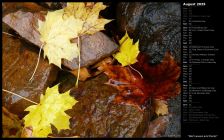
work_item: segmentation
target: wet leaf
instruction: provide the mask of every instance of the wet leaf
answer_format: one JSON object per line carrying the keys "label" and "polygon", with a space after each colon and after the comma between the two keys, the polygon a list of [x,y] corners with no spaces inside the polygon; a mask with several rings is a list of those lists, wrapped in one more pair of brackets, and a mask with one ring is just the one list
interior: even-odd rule
{"label": "wet leaf", "polygon": [[122,64],[122,66],[125,66],[133,64],[137,62],[137,57],[139,53],[140,52],[138,46],[139,48],[139,41],[137,41],[134,45],[133,43],[133,39],[131,39],[128,35],[127,30],[125,34],[119,42],[120,44],[120,48],[119,52],[114,55],[114,58],[118,60],[118,62]]}
{"label": "wet leaf", "polygon": [[117,65],[110,65],[106,64],[103,68],[106,75],[111,79],[106,83],[112,86],[119,90],[119,94],[117,94],[115,98],[115,102],[134,105],[143,109],[145,104],[146,105],[150,98],[154,98],[164,100],[174,97],[180,93],[180,85],[177,81],[179,77],[180,73],[180,68],[169,53],[167,53],[164,59],[160,64],[154,65],[149,64],[148,61],[149,60],[147,56],[141,53],[138,57],[138,62],[133,65],[133,67],[142,73],[144,78],[142,79],[138,73],[128,67],[124,67]]}
{"label": "wet leaf", "polygon": [[64,11],[62,10],[57,10],[53,12],[48,12],[46,16],[46,19],[43,23],[40,19],[38,22],[39,26],[38,30],[39,30],[41,36],[40,39],[44,44],[44,56],[48,56],[49,63],[52,63],[56,65],[60,68],[61,68],[61,59],[64,58],[70,61],[71,61],[79,55],[79,50],[77,44],[78,43],[72,43],[69,41],[73,38],[79,37],[78,36],[78,32],[80,32],[82,28],[83,22],[71,16],[69,18],[63,19],[63,15]]}
{"label": "wet leaf", "polygon": [[99,18],[99,13],[100,11],[105,9],[107,7],[101,2],[94,3],[90,2],[87,2],[86,4],[83,2],[68,2],[67,5],[68,6],[64,8],[64,16],[68,17],[73,16],[77,19],[79,19],[83,21],[84,22],[82,30],[80,33],[81,34],[93,34],[101,30],[105,30],[104,29],[105,24],[109,23],[111,20],[106,19],[102,18]]}
{"label": "wet leaf", "polygon": [[163,100],[160,100],[156,99],[153,101],[153,105],[155,112],[158,116],[163,115],[167,115],[168,113],[168,105],[167,101]]}
{"label": "wet leaf", "polygon": [[[80,71],[79,80],[84,81],[88,78],[91,77],[90,73],[89,73],[87,68],[85,67],[81,68]],[[70,72],[77,77],[78,75],[78,70],[77,69],[72,71]]]}
{"label": "wet leaf", "polygon": [[48,134],[52,132],[50,123],[51,124],[53,124],[58,130],[65,129],[69,129],[69,120],[71,117],[67,115],[64,111],[65,111],[72,108],[72,106],[76,104],[77,102],[74,98],[69,95],[69,91],[66,92],[62,94],[59,94],[58,89],[58,85],[55,86],[47,89],[45,95],[41,95],[40,99],[40,103],[37,105],[32,105],[25,109],[25,111],[29,111],[29,114],[24,117],[25,123],[25,128],[30,127],[31,127],[33,131],[32,134],[34,137],[47,137]]}
{"label": "wet leaf", "polygon": [[39,27],[38,29],[41,35],[40,39],[44,44],[44,56],[48,56],[49,62],[54,64],[61,68],[61,59],[63,58],[71,61],[76,58],[80,55],[80,49],[79,43],[71,43],[71,38],[77,38],[85,34],[93,34],[99,31],[104,29],[104,25],[111,21],[106,19],[99,19],[99,12],[107,7],[101,3],[97,3],[92,6],[87,6],[82,2],[78,3],[67,3],[67,7],[63,9],[54,11],[52,12],[48,12],[44,22],[39,20]]}
{"label": "wet leaf", "polygon": [[[117,50],[117,44],[116,44],[108,37],[103,33],[102,32],[98,32],[92,35],[81,35],[80,40],[80,47],[81,55],[80,53],[81,61],[81,67],[85,67],[91,65],[104,58],[110,56],[113,52]],[[40,39],[40,34],[38,30],[37,31],[38,25],[38,20],[45,21],[45,17],[47,13],[47,12],[42,13],[44,12],[33,13],[29,12],[18,11],[13,13],[8,14],[3,18],[3,22],[7,24],[21,36],[25,39],[36,45],[40,48],[41,47],[43,43]],[[78,69],[78,58],[74,58],[71,62],[66,59],[62,59],[62,61],[63,65],[72,70]],[[77,38],[74,38],[70,41],[75,40],[72,44],[78,43],[77,42]]]}

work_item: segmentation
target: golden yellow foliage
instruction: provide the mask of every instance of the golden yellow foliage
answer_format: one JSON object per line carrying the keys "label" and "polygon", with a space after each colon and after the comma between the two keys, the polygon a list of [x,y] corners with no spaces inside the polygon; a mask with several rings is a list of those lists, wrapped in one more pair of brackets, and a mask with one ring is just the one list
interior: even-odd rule
{"label": "golden yellow foliage", "polygon": [[153,104],[155,111],[155,112],[158,116],[161,115],[167,115],[168,113],[168,108],[167,101],[163,100],[160,100],[156,99],[152,102],[155,102]]}
{"label": "golden yellow foliage", "polygon": [[69,2],[68,4],[67,2],[67,7],[64,8],[64,16],[68,17],[73,16],[77,19],[79,19],[83,21],[84,22],[83,27],[80,33],[81,34],[93,34],[101,30],[105,30],[104,29],[105,24],[109,23],[111,20],[106,19],[102,18],[99,18],[99,13],[100,11],[105,9],[106,7],[102,2],[98,2],[94,4],[95,3],[90,3],[89,6],[87,5],[83,2]]}
{"label": "golden yellow foliage", "polygon": [[65,111],[72,108],[72,106],[76,104],[77,102],[74,98],[69,95],[69,91],[66,92],[62,94],[59,94],[58,89],[58,85],[55,86],[51,88],[47,88],[45,95],[41,95],[39,104],[30,106],[29,107],[25,109],[25,111],[29,111],[29,115],[28,113],[24,118],[25,124],[24,129],[28,127],[32,127],[32,136],[35,137],[47,137],[48,134],[52,132],[50,123],[51,124],[53,124],[58,130],[59,131],[62,129],[69,129],[69,120],[71,117],[67,115],[64,111]]}
{"label": "golden yellow foliage", "polygon": [[133,39],[129,39],[131,38],[128,36],[127,30],[125,34],[119,42],[120,44],[120,48],[119,52],[114,55],[114,58],[118,60],[118,62],[122,64],[122,66],[125,66],[133,64],[137,62],[137,57],[139,53],[140,52],[138,47],[139,45],[139,41],[137,41],[134,45],[133,43]]}
{"label": "golden yellow foliage", "polygon": [[56,65],[61,68],[61,59],[64,58],[70,61],[78,56],[78,52],[79,50],[77,46],[77,43],[72,43],[71,44],[70,39],[77,37],[79,32],[81,31],[83,23],[83,21],[73,18],[75,17],[70,16],[69,18],[65,19],[62,18],[63,12],[63,10],[57,10],[53,12],[48,12],[45,22],[39,21],[39,27],[38,29],[41,35],[40,40],[45,44],[44,47],[44,56],[48,56],[49,63],[52,63]]}
{"label": "golden yellow foliage", "polygon": [[71,61],[79,56],[79,47],[77,43],[71,43],[70,39],[79,37],[80,35],[89,34],[93,34],[101,30],[104,30],[104,25],[111,21],[107,19],[99,18],[99,12],[107,7],[101,2],[94,4],[86,5],[83,1],[78,3],[67,3],[67,7],[63,9],[57,10],[52,12],[48,12],[45,18],[45,21],[43,22],[39,20],[38,22],[41,42],[43,42],[44,46],[44,56],[48,56],[49,62],[54,64],[61,68],[61,59],[63,58]]}

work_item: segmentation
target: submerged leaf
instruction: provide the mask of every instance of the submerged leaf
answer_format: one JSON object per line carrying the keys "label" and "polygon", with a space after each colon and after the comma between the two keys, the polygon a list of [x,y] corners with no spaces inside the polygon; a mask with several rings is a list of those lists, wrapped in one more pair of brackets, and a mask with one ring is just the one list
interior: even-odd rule
{"label": "submerged leaf", "polygon": [[58,85],[55,86],[51,88],[47,88],[45,95],[41,95],[40,99],[40,103],[37,105],[32,105],[25,109],[25,111],[29,111],[29,114],[24,117],[25,123],[25,128],[28,127],[32,127],[33,133],[32,135],[35,137],[47,137],[48,134],[52,132],[50,123],[51,124],[53,124],[58,130],[65,129],[69,129],[69,122],[70,116],[67,115],[64,111],[65,111],[72,108],[72,106],[76,104],[77,102],[74,98],[69,95],[69,91],[66,92],[62,94],[59,94],[58,89]]}

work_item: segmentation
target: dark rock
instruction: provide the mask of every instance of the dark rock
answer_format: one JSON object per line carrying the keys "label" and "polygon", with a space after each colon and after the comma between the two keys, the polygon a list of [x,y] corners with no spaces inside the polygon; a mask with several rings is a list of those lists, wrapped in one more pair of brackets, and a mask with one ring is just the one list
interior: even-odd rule
{"label": "dark rock", "polygon": [[148,106],[144,111],[140,111],[137,107],[129,105],[125,105],[117,104],[113,102],[115,96],[118,91],[114,88],[110,86],[105,84],[108,80],[107,75],[102,74],[94,78],[83,83],[80,83],[78,89],[73,88],[70,93],[79,101],[68,113],[72,117],[70,120],[70,124],[71,130],[68,130],[59,132],[58,136],[69,136],[92,137],[141,137],[145,130],[150,119],[150,110]]}
{"label": "dark rock", "polygon": [[168,103],[168,104],[170,115],[171,116],[169,120],[168,126],[167,128],[164,136],[167,137],[180,137],[181,135],[181,107],[180,109],[181,103],[181,94],[175,98],[169,100]]}
{"label": "dark rock", "polygon": [[[110,56],[113,52],[117,50],[118,46],[109,38],[104,34],[100,32],[98,32],[92,35],[85,35],[81,37],[81,47],[80,45],[81,51],[81,67],[88,66],[94,64],[94,63],[103,59],[106,57]],[[42,43],[39,38],[40,38],[40,34],[37,30],[37,23],[38,19],[44,20],[44,13],[36,13],[17,11],[17,12],[6,15],[3,19],[3,21],[17,32],[24,38],[39,47],[41,47]],[[62,64],[72,70],[77,69],[78,67],[78,58],[74,58],[71,62],[67,60],[62,60]]]}
{"label": "dark rock", "polygon": [[151,63],[159,63],[163,58],[166,51],[169,50],[176,60],[180,63],[181,51],[181,11],[179,3],[160,3],[156,2],[144,3],[137,2],[133,3],[118,3],[117,12],[117,21],[119,28],[120,26],[120,31],[125,32],[126,28],[128,32],[135,40],[140,39],[140,50],[149,54],[152,58]]}
{"label": "dark rock", "polygon": [[[37,70],[32,81],[30,83],[29,80],[35,68],[38,57],[38,49],[34,47],[30,47],[30,44],[25,43],[18,39],[8,35],[2,34],[2,42],[3,40],[2,49],[3,58],[2,67],[2,88],[9,91],[13,92],[29,99],[36,102],[40,102],[39,101],[40,94],[43,94],[48,86],[57,78],[58,68],[53,65],[49,65],[48,62],[41,57]],[[9,111],[22,117],[24,116],[24,109],[29,106],[34,104],[21,98],[6,92],[2,92],[2,105],[6,107]]]}

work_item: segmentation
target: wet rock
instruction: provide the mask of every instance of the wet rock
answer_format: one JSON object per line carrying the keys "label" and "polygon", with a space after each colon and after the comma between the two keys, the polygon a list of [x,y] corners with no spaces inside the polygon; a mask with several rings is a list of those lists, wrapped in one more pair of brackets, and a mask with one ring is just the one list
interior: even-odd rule
{"label": "wet rock", "polygon": [[149,123],[148,130],[145,132],[144,137],[149,138],[155,138],[162,137],[165,133],[167,126],[169,122],[169,116],[161,116],[157,118]]}
{"label": "wet rock", "polygon": [[181,135],[181,107],[180,109],[181,103],[181,94],[175,98],[169,100],[168,103],[170,115],[171,116],[169,120],[169,123],[164,136],[167,137],[180,137]]}
{"label": "wet rock", "polygon": [[[28,44],[21,40],[8,35],[2,34],[2,42],[3,40],[2,49],[2,55],[3,53],[2,60],[3,58],[2,67],[2,88],[9,91],[13,92],[29,99],[36,102],[40,102],[39,101],[40,94],[43,94],[48,86],[57,78],[58,68],[53,65],[49,65],[47,60],[45,60],[41,57],[37,70],[32,81],[30,83],[29,80],[35,68],[38,57],[38,49],[32,46],[32,44]],[[29,106],[33,104],[19,97],[3,91],[2,96],[2,105],[4,106],[11,112],[18,115],[20,118],[24,116],[24,109]]]}
{"label": "wet rock", "polygon": [[10,2],[3,2],[2,5],[2,12],[3,16],[2,14],[3,17],[7,14],[18,11],[18,10],[22,10],[24,12],[33,12],[46,11],[47,9],[41,6],[36,3],[32,2],[12,2],[14,3]]}
{"label": "wet rock", "polygon": [[12,28],[21,36],[32,43],[38,46],[41,46],[42,44],[40,40],[40,35],[38,31],[37,30],[38,26],[37,25],[38,19],[44,19],[44,17],[42,14],[38,13],[34,13],[28,12],[18,11],[14,13],[11,13],[7,15],[3,18],[3,22],[5,23]]}
{"label": "wet rock", "polygon": [[2,137],[20,137],[22,128],[22,123],[20,119],[19,119],[17,115],[11,113],[4,107],[2,107]]}
{"label": "wet rock", "polygon": [[148,121],[150,120],[150,111],[149,107],[144,110],[146,111],[141,111],[136,107],[128,105],[117,104],[113,102],[117,92],[119,92],[114,88],[105,84],[108,80],[107,75],[102,74],[94,78],[83,83],[80,83],[78,89],[73,88],[70,93],[79,101],[73,108],[71,111],[68,111],[68,114],[73,117],[70,120],[70,126],[71,130],[67,130],[59,132],[58,136],[65,136],[94,137],[141,137],[146,129]]}
{"label": "wet rock", "polygon": [[[109,56],[117,50],[118,48],[117,44],[116,44],[108,37],[103,33],[102,32],[98,32],[93,35],[85,35],[81,37],[81,63],[81,67],[88,66],[93,64]],[[74,58],[71,62],[67,60],[64,60],[62,61],[63,65],[73,70],[78,68],[78,58]]]}
{"label": "wet rock", "polygon": [[159,63],[163,58],[166,51],[169,50],[176,60],[180,63],[181,51],[181,11],[179,3],[166,3],[156,2],[142,3],[138,2],[132,3],[127,3],[123,2],[118,4],[117,9],[117,23],[120,28],[120,31],[125,32],[126,28],[128,32],[135,40],[140,39],[140,51],[147,52],[153,59],[149,61],[152,63]]}
{"label": "wet rock", "polygon": [[[100,32],[98,32],[92,35],[85,35],[81,37],[81,44],[80,49],[81,47],[81,67],[88,66],[93,64],[109,56],[117,50],[118,46],[108,37],[104,34]],[[3,21],[17,32],[24,38],[39,47],[41,47],[42,43],[39,38],[40,38],[40,35],[36,28],[38,28],[37,23],[38,19],[44,20],[44,13],[36,13],[17,11],[17,12],[6,15],[3,19]],[[78,58],[74,58],[71,62],[67,60],[62,60],[62,64],[71,70],[77,69],[78,67]]]}

